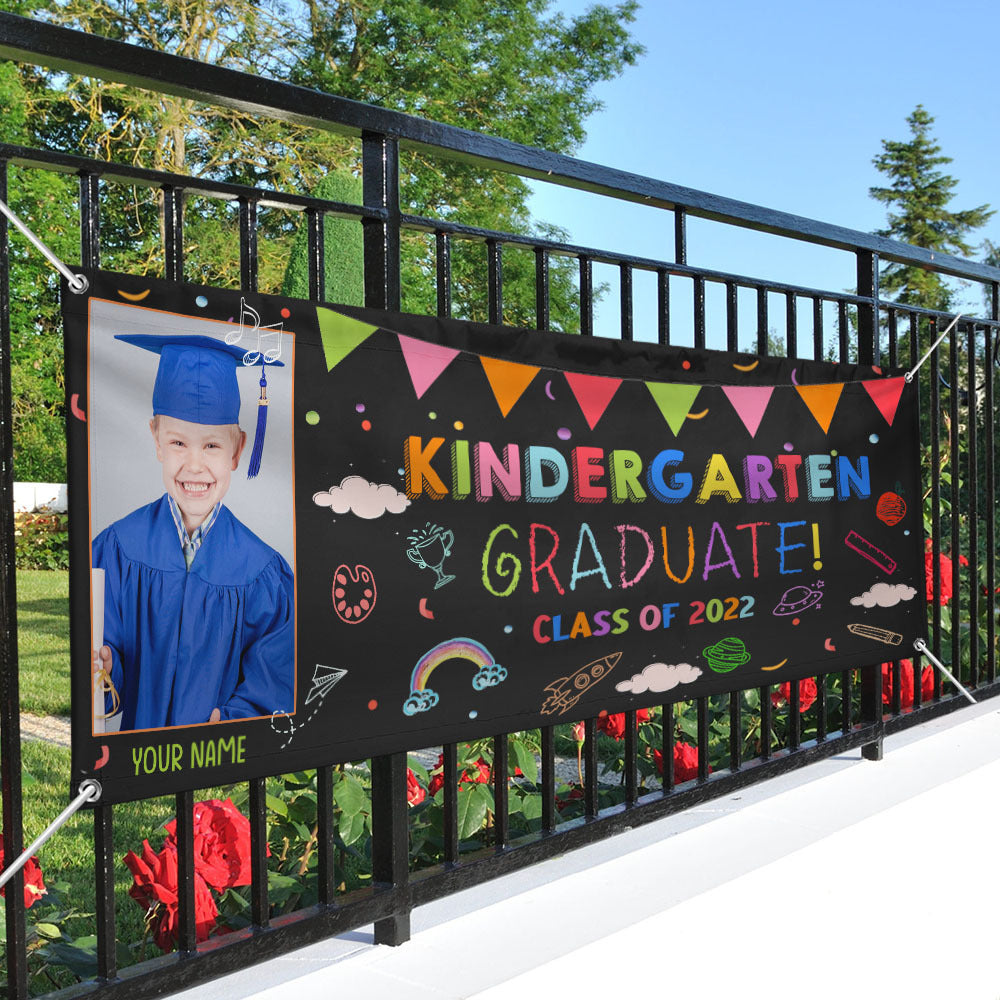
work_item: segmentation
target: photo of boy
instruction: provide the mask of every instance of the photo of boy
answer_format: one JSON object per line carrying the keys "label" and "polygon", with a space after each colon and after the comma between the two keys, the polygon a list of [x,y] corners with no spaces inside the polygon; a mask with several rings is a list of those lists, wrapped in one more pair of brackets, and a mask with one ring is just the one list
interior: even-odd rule
{"label": "photo of boy", "polygon": [[92,567],[103,571],[103,640],[93,652],[93,671],[106,692],[104,711],[108,716],[121,712],[121,731],[232,720],[294,711],[294,586],[292,572],[285,558],[237,519],[223,503],[248,440],[239,425],[240,395],[236,372],[243,364],[245,349],[208,336],[121,334],[114,339],[159,355],[149,426],[165,492],[157,499],[114,521],[92,540]]}

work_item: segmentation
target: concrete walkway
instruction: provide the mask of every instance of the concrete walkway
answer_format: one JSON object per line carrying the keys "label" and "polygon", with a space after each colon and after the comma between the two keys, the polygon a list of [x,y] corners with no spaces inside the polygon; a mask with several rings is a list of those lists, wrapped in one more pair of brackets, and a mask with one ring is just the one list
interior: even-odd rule
{"label": "concrete walkway", "polygon": [[994,846],[1000,821],[1000,704],[989,702],[887,740],[885,760],[875,763],[844,755],[414,911],[412,940],[398,949],[373,945],[370,926],[177,995],[178,1000],[290,1000],[335,994],[367,1000],[521,1000],[542,996],[604,999],[632,991],[695,998],[897,998],[1000,999],[995,913],[1000,896],[1000,863]]}

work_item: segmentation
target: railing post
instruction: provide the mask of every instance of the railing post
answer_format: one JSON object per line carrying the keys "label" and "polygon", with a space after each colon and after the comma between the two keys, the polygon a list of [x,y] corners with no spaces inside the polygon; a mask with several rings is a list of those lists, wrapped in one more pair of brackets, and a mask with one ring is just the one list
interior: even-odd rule
{"label": "railing post", "polygon": [[[22,806],[15,556],[13,496],[13,447],[12,426],[9,263],[8,227],[6,218],[0,216],[0,446],[3,458],[0,468],[0,543],[3,547],[0,562],[0,735],[0,776],[2,780],[2,826],[6,858],[16,858],[24,849]],[[7,982],[8,996],[13,1000],[27,997],[26,939],[22,871],[14,876],[7,888],[5,900]],[[0,160],[0,198],[7,202],[7,162]]]}
{"label": "railing post", "polygon": [[400,309],[400,246],[399,171],[398,140],[383,134],[364,132],[362,138],[363,201],[366,207],[382,209],[386,215],[381,219],[366,217],[363,221],[365,276],[365,303],[368,307],[395,310]]}
{"label": "railing post", "polygon": [[373,879],[377,887],[392,890],[394,895],[394,909],[390,916],[374,921],[374,943],[395,946],[405,943],[410,937],[410,906],[404,895],[408,883],[409,849],[406,779],[407,764],[405,752],[372,758],[372,820],[373,830],[372,847]]}
{"label": "railing post", "polygon": [[[857,294],[872,301],[858,305],[858,363],[862,365],[876,365],[879,358],[879,257],[874,252],[858,250],[857,255]],[[861,725],[874,727],[876,735],[872,742],[862,746],[862,757],[868,760],[882,760],[884,731],[881,674],[880,664],[871,664],[861,668],[860,675],[861,707]]]}

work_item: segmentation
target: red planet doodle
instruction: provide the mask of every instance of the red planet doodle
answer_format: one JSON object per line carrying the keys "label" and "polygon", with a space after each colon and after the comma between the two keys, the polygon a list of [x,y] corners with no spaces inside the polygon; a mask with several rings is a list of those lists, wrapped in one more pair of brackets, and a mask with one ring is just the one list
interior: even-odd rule
{"label": "red planet doodle", "polygon": [[332,591],[332,598],[335,611],[339,618],[346,623],[355,624],[365,620],[373,609],[376,601],[376,587],[372,571],[366,566],[358,564],[352,568],[342,563],[335,570]]}

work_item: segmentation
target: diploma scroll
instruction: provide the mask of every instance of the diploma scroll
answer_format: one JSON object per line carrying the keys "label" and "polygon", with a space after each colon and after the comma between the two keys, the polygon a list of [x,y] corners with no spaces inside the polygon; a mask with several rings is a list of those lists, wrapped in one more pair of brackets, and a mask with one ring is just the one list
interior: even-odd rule
{"label": "diploma scroll", "polygon": [[[117,732],[121,726],[122,712],[118,711],[111,715],[106,715],[105,694],[111,684],[110,678],[101,670],[94,671],[92,667],[92,716],[93,733]],[[105,570],[93,567],[91,584],[92,604],[92,650],[100,650],[104,643]]]}

